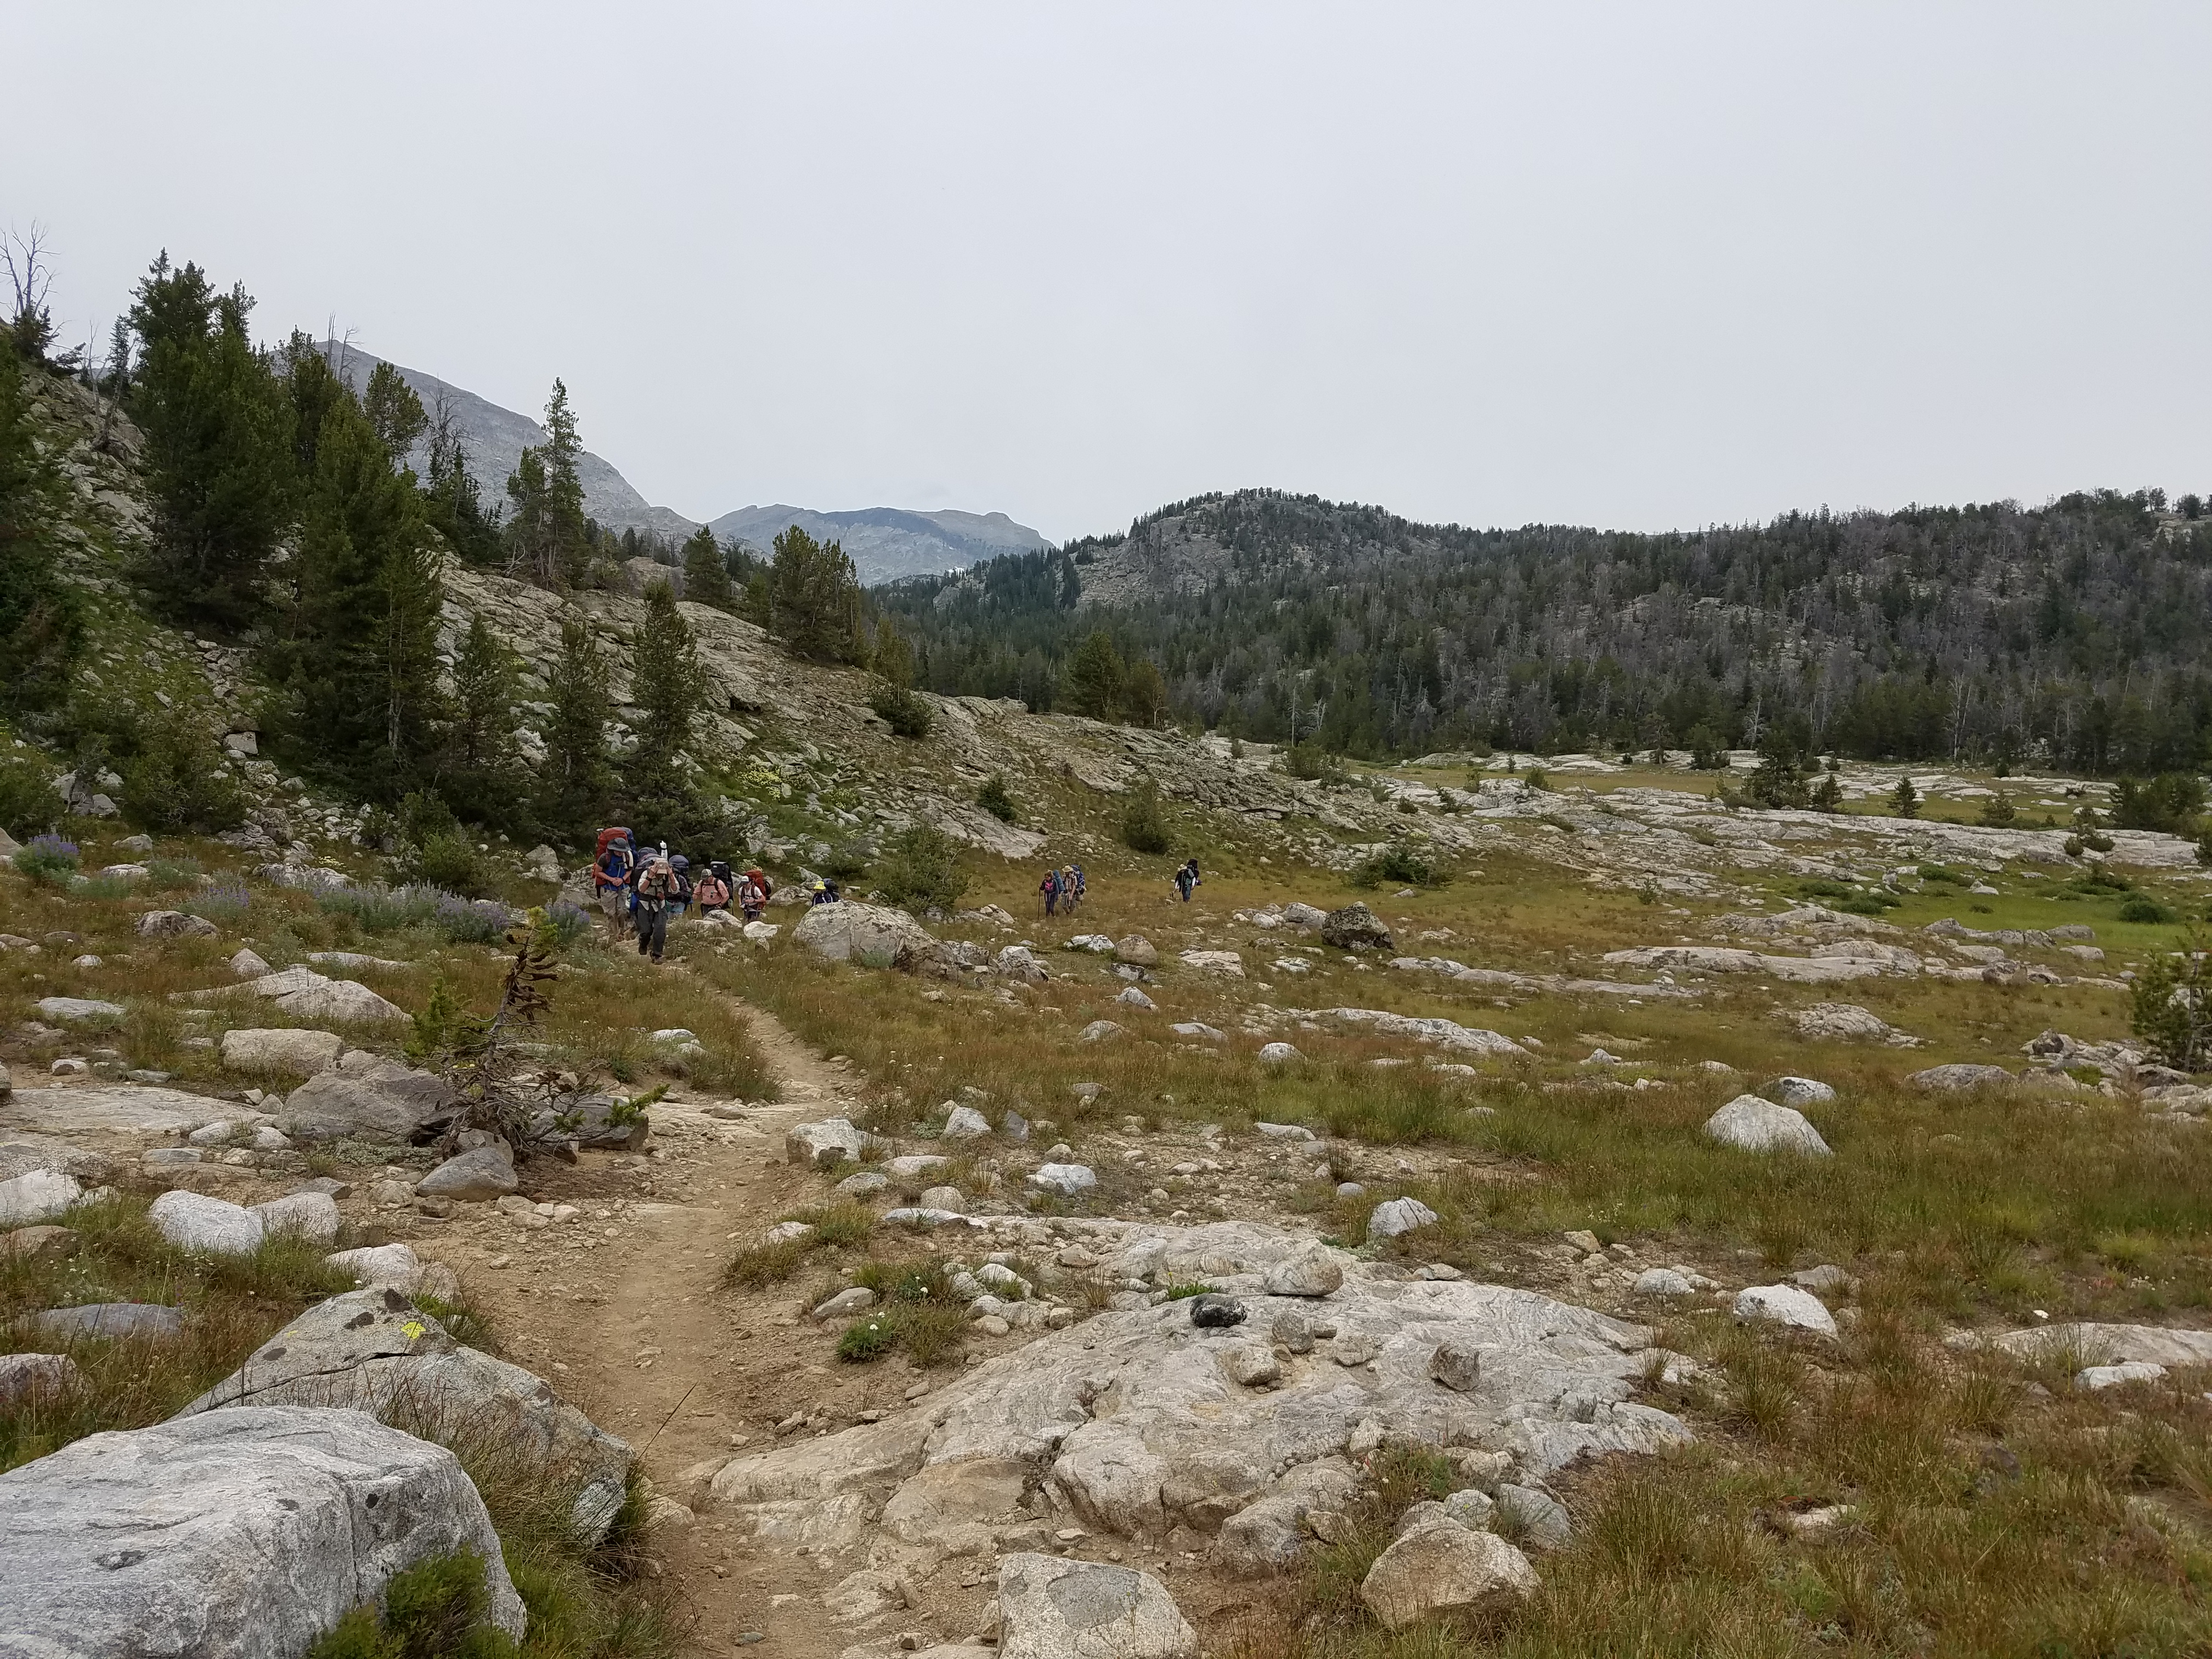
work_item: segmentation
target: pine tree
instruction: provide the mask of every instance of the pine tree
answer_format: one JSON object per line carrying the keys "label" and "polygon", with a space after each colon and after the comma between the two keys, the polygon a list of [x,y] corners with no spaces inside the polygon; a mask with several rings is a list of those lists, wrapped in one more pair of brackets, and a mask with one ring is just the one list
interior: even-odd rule
{"label": "pine tree", "polygon": [[801,527],[792,526],[775,538],[768,586],[769,631],[800,656],[821,661],[854,662],[861,657],[860,587],[854,567],[838,543],[820,544]]}
{"label": "pine tree", "polygon": [[515,507],[507,529],[512,562],[522,575],[549,589],[564,589],[581,580],[588,562],[592,538],[583,511],[583,498],[578,468],[582,452],[575,419],[564,384],[556,379],[546,410],[547,443],[525,448],[505,487]]}
{"label": "pine tree", "polygon": [[1908,775],[1900,778],[1891,797],[1893,810],[1895,815],[1905,818],[1916,818],[1919,811],[1920,798]]}
{"label": "pine tree", "polygon": [[402,466],[428,424],[428,418],[418,397],[393,365],[380,362],[372,373],[361,398],[365,414],[397,466]]}
{"label": "pine tree", "polygon": [[514,822],[515,770],[514,758],[515,702],[519,675],[515,654],[495,635],[481,615],[473,615],[453,663],[449,720],[445,728],[440,781],[442,793],[459,814],[480,822]]}
{"label": "pine tree", "polygon": [[872,665],[880,682],[870,695],[870,708],[888,723],[895,735],[909,738],[925,738],[932,728],[933,716],[927,702],[915,694],[913,653],[897,628],[887,619],[878,624]]}
{"label": "pine tree", "polygon": [[641,817],[666,822],[687,803],[690,791],[679,757],[690,742],[696,718],[704,703],[708,682],[695,641],[667,583],[655,580],[646,590],[631,678],[631,700],[641,711],[626,780],[638,802]]}
{"label": "pine tree", "polygon": [[326,376],[337,394],[325,401],[319,389],[297,401],[303,409],[321,401],[324,410],[313,452],[296,560],[296,602],[282,652],[295,702],[289,740],[370,794],[392,799],[410,787],[433,746],[434,724],[443,709],[438,689],[437,628],[441,594],[435,554],[417,492],[393,460],[356,398],[314,354],[301,364],[301,380],[316,388]]}
{"label": "pine tree", "polygon": [[545,424],[549,436],[544,449],[548,519],[556,578],[562,585],[573,585],[582,578],[590,548],[579,469],[582,453],[576,421],[564,384],[556,378],[546,408]]}
{"label": "pine tree", "polygon": [[142,347],[130,410],[145,435],[144,468],[156,507],[156,538],[145,574],[170,609],[192,619],[227,629],[242,626],[260,609],[259,581],[277,537],[290,519],[296,470],[289,463],[293,423],[289,401],[265,361],[252,349],[246,326],[252,303],[241,287],[218,296],[196,264],[172,267],[164,253],[141,284],[130,318]]}
{"label": "pine tree", "polygon": [[421,486],[427,520],[460,559],[471,565],[486,566],[497,562],[501,552],[501,532],[497,514],[485,509],[477,481],[470,466],[465,445],[453,428],[451,411],[442,402],[430,429],[427,479]]}
{"label": "pine tree", "polygon": [[574,842],[586,841],[599,824],[605,806],[610,781],[606,740],[611,701],[608,666],[587,623],[571,617],[562,622],[561,650],[548,677],[548,701],[552,708],[541,732],[546,754],[538,775],[538,815],[548,828]]}
{"label": "pine tree", "polygon": [[20,714],[49,708],[63,696],[84,633],[83,603],[76,589],[63,582],[57,573],[52,532],[60,501],[58,476],[33,436],[25,370],[11,350],[0,346],[0,714]]}
{"label": "pine tree", "polygon": [[1112,720],[1121,710],[1127,672],[1108,633],[1096,629],[1084,640],[1070,659],[1065,675],[1060,702],[1072,712],[1103,720]]}
{"label": "pine tree", "polygon": [[689,600],[725,611],[732,610],[734,597],[725,554],[710,528],[702,525],[684,543],[682,562],[684,597]]}

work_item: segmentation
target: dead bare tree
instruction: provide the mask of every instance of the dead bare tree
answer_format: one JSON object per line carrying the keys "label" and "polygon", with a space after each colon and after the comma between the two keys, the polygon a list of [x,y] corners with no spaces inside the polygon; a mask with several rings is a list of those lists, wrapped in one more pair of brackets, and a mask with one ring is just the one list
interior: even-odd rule
{"label": "dead bare tree", "polygon": [[[45,365],[55,333],[48,301],[52,283],[50,253],[44,228],[33,220],[27,234],[10,228],[0,243],[0,265],[3,264],[13,295],[13,308],[8,327],[15,350],[27,361]],[[70,353],[71,362],[55,366],[74,368],[76,353]]]}

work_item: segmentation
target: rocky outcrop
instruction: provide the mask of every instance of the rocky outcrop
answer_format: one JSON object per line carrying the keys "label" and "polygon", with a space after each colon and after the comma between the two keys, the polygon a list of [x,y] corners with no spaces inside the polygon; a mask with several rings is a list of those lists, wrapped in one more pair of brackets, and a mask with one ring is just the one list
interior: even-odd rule
{"label": "rocky outcrop", "polygon": [[337,1034],[314,1029],[234,1029],[224,1032],[220,1040],[220,1054],[223,1065],[232,1070],[280,1072],[310,1077],[337,1063],[344,1042]]}
{"label": "rocky outcrop", "polygon": [[1000,1659],[1196,1659],[1198,1638],[1159,1580],[1148,1574],[1118,1566],[1030,1553],[1009,1553],[999,1565],[998,1589],[1001,1621]]}
{"label": "rocky outcrop", "polygon": [[457,1099],[450,1087],[434,1073],[414,1070],[362,1049],[347,1053],[336,1066],[313,1077],[288,1096],[279,1123],[293,1139],[313,1143],[343,1139],[387,1145],[404,1145],[428,1139],[449,1124]]}
{"label": "rocky outcrop", "polygon": [[1917,1047],[1922,1040],[1893,1027],[1862,1006],[1844,1003],[1820,1002],[1788,1016],[1800,1036],[1814,1040],[1869,1041],[1895,1047]]}
{"label": "rocky outcrop", "polygon": [[1397,1630],[1422,1618],[1447,1613],[1497,1612],[1526,1600],[1540,1588],[1537,1573],[1520,1550],[1494,1533],[1470,1529],[1454,1520],[1441,1517],[1408,1529],[1377,1557],[1360,1586],[1360,1600],[1388,1629]]}
{"label": "rocky outcrop", "polygon": [[[780,1542],[830,1547],[860,1542],[904,1487],[926,1472],[979,1458],[1026,1465],[1048,1508],[1121,1536],[1158,1538],[1179,1525],[1212,1534],[1255,1503],[1297,1493],[1296,1471],[1388,1438],[1439,1447],[1485,1444],[1536,1478],[1588,1453],[1655,1450],[1690,1438],[1679,1419],[1632,1399],[1650,1349],[1648,1331],[1528,1291],[1461,1281],[1407,1279],[1402,1270],[1330,1251],[1341,1285],[1327,1297],[1270,1295],[1267,1275],[1327,1247],[1255,1223],[1184,1229],[1100,1221],[1060,1223],[1106,1279],[1208,1283],[1240,1303],[1247,1317],[1233,1326],[1198,1325],[1183,1301],[1113,1310],[985,1361],[906,1413],[882,1422],[736,1459],[714,1478],[712,1497],[744,1530]],[[1255,1387],[1239,1382],[1226,1358],[1287,1318],[1310,1338]],[[1432,1357],[1444,1346],[1480,1355],[1480,1386],[1459,1393],[1431,1376]],[[1269,1510],[1238,1533],[1224,1555],[1249,1559]],[[1016,1243],[1027,1223],[1006,1223]]]}
{"label": "rocky outcrop", "polygon": [[521,1463],[540,1480],[574,1489],[573,1512],[579,1528],[593,1539],[602,1534],[622,1504],[633,1454],[628,1444],[604,1432],[535,1375],[460,1345],[395,1285],[386,1284],[339,1295],[309,1309],[257,1350],[237,1371],[185,1407],[180,1418],[234,1407],[278,1405],[348,1407],[447,1445],[477,1445]]}
{"label": "rocky outcrop", "polygon": [[1338,949],[1354,951],[1390,950],[1395,948],[1392,935],[1365,903],[1356,902],[1326,915],[1318,927],[1323,942]]}
{"label": "rocky outcrop", "polygon": [[1817,1157],[1830,1156],[1832,1150],[1819,1132],[1800,1111],[1749,1094],[1736,1097],[1717,1110],[1706,1122],[1704,1132],[1709,1139],[1749,1152],[1782,1151]]}
{"label": "rocky outcrop", "polygon": [[8,1565],[0,1580],[0,1649],[40,1659],[124,1655],[222,1655],[227,1659],[294,1659],[354,1607],[376,1599],[394,1575],[430,1559],[468,1551],[483,1561],[491,1622],[519,1639],[527,1622],[483,1504],[452,1453],[350,1410],[243,1409],[179,1419],[131,1432],[94,1434],[0,1476],[0,1527]]}
{"label": "rocky outcrop", "polygon": [[1336,1008],[1320,1012],[1317,1017],[1361,1026],[1385,1035],[1405,1036],[1465,1054],[1527,1058],[1527,1051],[1512,1040],[1492,1030],[1468,1027],[1442,1018],[1414,1018],[1385,1011],[1353,1008]]}
{"label": "rocky outcrop", "polygon": [[913,969],[933,954],[938,941],[919,922],[902,910],[849,901],[811,907],[793,931],[793,940],[824,959],[878,968]]}

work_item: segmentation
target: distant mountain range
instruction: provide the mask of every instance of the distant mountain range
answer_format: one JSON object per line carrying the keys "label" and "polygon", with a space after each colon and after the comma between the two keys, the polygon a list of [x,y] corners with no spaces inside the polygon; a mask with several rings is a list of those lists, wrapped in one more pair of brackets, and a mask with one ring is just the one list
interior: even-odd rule
{"label": "distant mountain range", "polygon": [[[1006,555],[1047,550],[1050,544],[1040,533],[999,513],[921,512],[887,507],[826,512],[780,504],[742,507],[710,521],[716,537],[766,553],[775,535],[795,524],[819,540],[842,542],[865,585],[873,586],[909,576],[943,574]],[[504,482],[518,464],[524,447],[544,445],[548,436],[541,423],[425,372],[393,364],[434,420],[441,404],[461,436],[489,505],[504,505]],[[588,516],[613,531],[634,529],[678,544],[698,526],[696,521],[648,501],[605,459],[586,450],[578,468]],[[361,387],[382,360],[356,346],[325,340],[322,350],[349,382]],[[427,441],[408,458],[419,472],[428,465]]]}

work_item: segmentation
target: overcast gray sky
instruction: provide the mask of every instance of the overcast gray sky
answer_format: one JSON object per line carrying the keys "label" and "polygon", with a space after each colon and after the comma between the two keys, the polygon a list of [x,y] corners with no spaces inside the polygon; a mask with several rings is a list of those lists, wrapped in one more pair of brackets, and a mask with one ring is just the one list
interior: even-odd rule
{"label": "overcast gray sky", "polygon": [[749,502],[1001,509],[1058,538],[1113,528],[1173,498],[1259,483],[1377,503],[1421,520],[1655,528],[1759,519],[1790,507],[2043,497],[2078,486],[2212,489],[2212,5],[2186,4],[1617,5],[985,4],[168,6],[0,0],[8,58],[0,219],[48,230],[67,324],[101,330],[161,246],[258,295],[261,332],[337,322],[369,349],[533,412],[557,374],[574,394],[586,439],[653,501],[702,519]]}

